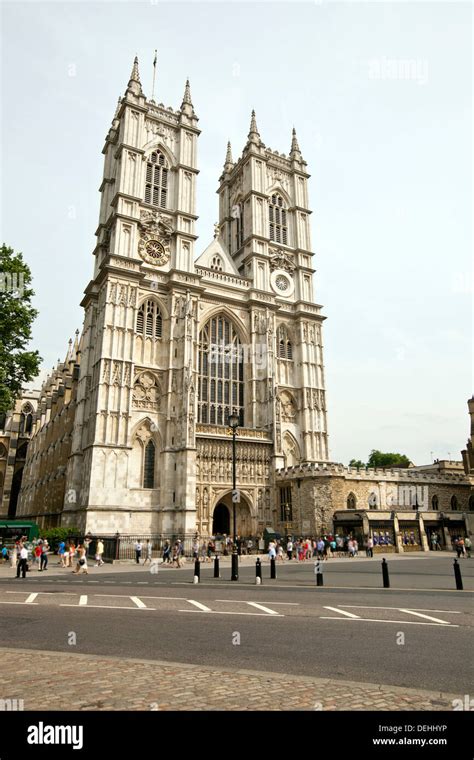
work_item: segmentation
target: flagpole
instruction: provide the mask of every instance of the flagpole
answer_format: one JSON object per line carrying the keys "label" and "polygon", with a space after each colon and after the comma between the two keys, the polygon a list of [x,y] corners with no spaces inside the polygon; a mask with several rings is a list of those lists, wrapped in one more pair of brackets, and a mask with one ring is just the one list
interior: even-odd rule
{"label": "flagpole", "polygon": [[153,76],[152,91],[152,95],[151,100],[154,101],[155,80],[156,72],[157,54],[157,50],[155,50],[155,55],[153,63]]}

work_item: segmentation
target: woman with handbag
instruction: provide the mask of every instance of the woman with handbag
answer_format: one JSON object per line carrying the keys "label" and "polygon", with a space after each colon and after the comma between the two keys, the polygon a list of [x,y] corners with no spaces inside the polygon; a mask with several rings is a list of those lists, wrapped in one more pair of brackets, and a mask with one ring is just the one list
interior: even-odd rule
{"label": "woman with handbag", "polygon": [[75,570],[71,572],[74,574],[78,574],[82,571],[88,574],[86,551],[86,549],[83,545],[79,544],[77,550],[78,559]]}

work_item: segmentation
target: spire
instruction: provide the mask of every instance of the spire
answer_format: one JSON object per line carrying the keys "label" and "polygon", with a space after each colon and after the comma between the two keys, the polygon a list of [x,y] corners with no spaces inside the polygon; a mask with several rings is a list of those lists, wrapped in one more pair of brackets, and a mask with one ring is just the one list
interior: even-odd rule
{"label": "spire", "polygon": [[130,81],[133,81],[138,83],[141,85],[139,74],[138,62],[138,58],[136,55],[135,57],[130,78]]}
{"label": "spire", "polygon": [[186,104],[192,105],[192,104],[189,79],[187,79],[186,82],[184,95],[183,99],[183,103],[188,103]]}
{"label": "spire", "polygon": [[183,99],[181,106],[181,111],[183,111],[186,115],[190,116],[194,116],[194,110],[191,95],[189,79],[187,79],[186,82],[184,94]]}
{"label": "spire", "polygon": [[114,122],[118,117],[118,114],[120,109],[122,100],[121,96],[119,96],[117,105],[116,109],[113,119]]}
{"label": "spire", "polygon": [[293,126],[292,135],[291,149],[290,153],[299,152],[300,152],[300,150],[296,134],[296,130]]}
{"label": "spire", "polygon": [[224,171],[225,173],[229,172],[233,168],[234,164],[232,157],[231,143],[228,140],[227,147],[226,156],[224,166]]}
{"label": "spire", "polygon": [[256,143],[260,142],[260,136],[257,125],[256,120],[255,112],[256,111],[252,110],[251,118],[250,129],[248,136],[249,141]]}
{"label": "spire", "polygon": [[143,95],[139,73],[138,61],[138,57],[136,55],[135,57],[130,77],[127,89],[129,91],[136,95]]}

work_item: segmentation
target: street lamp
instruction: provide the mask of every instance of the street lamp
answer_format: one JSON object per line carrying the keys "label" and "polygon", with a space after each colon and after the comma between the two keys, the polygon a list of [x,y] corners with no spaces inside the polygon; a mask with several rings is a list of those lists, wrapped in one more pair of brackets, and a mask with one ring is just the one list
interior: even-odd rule
{"label": "street lamp", "polygon": [[232,564],[231,581],[238,581],[238,558],[236,540],[237,535],[236,530],[236,504],[239,500],[239,495],[236,486],[236,432],[240,422],[239,415],[231,412],[228,417],[228,424],[232,431],[232,476],[233,480],[232,493],[233,515],[233,541]]}

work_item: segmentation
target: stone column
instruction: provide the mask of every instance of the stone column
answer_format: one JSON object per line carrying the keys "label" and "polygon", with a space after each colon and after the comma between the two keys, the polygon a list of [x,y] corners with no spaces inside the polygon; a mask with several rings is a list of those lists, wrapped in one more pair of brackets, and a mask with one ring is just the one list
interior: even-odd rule
{"label": "stone column", "polygon": [[429,546],[422,515],[418,512],[419,531],[420,533],[421,544],[423,551],[429,551]]}
{"label": "stone column", "polygon": [[397,513],[393,513],[393,523],[395,539],[395,547],[396,553],[403,553],[404,549],[400,533],[399,522]]}

